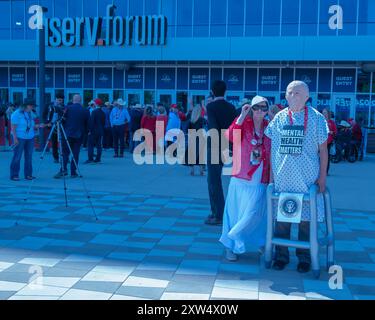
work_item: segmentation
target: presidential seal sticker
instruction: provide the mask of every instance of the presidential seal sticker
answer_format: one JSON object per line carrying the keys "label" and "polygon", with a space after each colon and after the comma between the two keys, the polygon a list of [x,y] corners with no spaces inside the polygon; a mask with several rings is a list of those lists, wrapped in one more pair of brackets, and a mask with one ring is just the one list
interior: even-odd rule
{"label": "presidential seal sticker", "polygon": [[304,194],[286,193],[281,193],[279,197],[278,209],[277,220],[278,222],[299,223],[301,222],[302,210],[303,198]]}

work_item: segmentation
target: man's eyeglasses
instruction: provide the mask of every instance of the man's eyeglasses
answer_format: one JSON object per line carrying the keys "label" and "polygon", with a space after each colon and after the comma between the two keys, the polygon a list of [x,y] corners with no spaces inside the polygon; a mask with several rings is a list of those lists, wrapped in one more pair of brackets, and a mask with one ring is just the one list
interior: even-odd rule
{"label": "man's eyeglasses", "polygon": [[255,111],[262,110],[260,111],[267,112],[269,108],[268,105],[261,105],[255,104],[257,105],[253,105],[252,108]]}

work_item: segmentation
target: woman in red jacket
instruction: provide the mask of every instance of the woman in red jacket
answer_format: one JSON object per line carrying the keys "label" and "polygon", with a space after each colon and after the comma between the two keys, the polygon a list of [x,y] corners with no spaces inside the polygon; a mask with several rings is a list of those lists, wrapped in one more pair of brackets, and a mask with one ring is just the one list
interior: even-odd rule
{"label": "woman in red jacket", "polygon": [[[226,248],[226,258],[231,261],[237,260],[237,254],[245,253],[251,247],[261,248],[265,245],[266,225],[266,187],[269,182],[270,176],[270,152],[271,142],[269,138],[263,134],[268,123],[264,118],[268,111],[269,107],[267,99],[256,95],[251,102],[251,107],[248,103],[243,105],[240,116],[236,118],[226,132],[227,137],[233,144],[233,169],[224,211],[223,226],[222,236],[220,240]],[[240,141],[237,135],[240,134]]]}
{"label": "woman in red jacket", "polygon": [[[332,146],[334,140],[337,134],[337,128],[335,123],[331,118],[331,112],[327,109],[326,108],[322,110],[322,114],[323,114],[327,122],[329,130],[329,133],[327,142],[328,154],[330,154],[330,150]],[[329,170],[330,165],[330,161],[328,161],[327,170],[327,175]]]}
{"label": "woman in red jacket", "polygon": [[152,134],[152,139],[146,137],[147,152],[149,153],[153,153],[155,149],[155,144],[156,124],[156,117],[153,113],[153,109],[152,106],[147,106],[145,109],[144,114],[141,120],[141,128],[149,130]]}

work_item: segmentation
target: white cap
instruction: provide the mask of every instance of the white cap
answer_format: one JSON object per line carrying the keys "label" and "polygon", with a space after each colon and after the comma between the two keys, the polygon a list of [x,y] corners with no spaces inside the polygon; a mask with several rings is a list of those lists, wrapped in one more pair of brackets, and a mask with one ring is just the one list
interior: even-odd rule
{"label": "white cap", "polygon": [[123,99],[119,98],[118,100],[117,98],[117,104],[123,106],[127,105],[126,104],[126,103]]}
{"label": "white cap", "polygon": [[253,106],[262,102],[266,102],[268,106],[268,104],[269,104],[267,99],[265,97],[259,96],[258,95],[254,97],[251,102],[251,106]]}
{"label": "white cap", "polygon": [[348,121],[343,120],[342,119],[339,125],[340,126],[347,127],[348,128],[352,126],[347,122]]}

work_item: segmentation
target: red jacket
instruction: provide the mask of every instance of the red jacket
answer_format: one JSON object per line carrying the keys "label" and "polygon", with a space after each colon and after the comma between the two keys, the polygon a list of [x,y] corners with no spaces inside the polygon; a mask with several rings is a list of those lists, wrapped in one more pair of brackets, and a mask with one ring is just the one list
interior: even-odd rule
{"label": "red jacket", "polygon": [[329,130],[329,132],[327,144],[331,144],[333,140],[337,134],[337,129],[336,125],[334,121],[330,119],[330,120],[327,121]]}
{"label": "red jacket", "polygon": [[[253,140],[254,124],[252,117],[246,117],[242,125],[235,124],[238,118],[238,116],[226,131],[226,136],[233,144],[233,166],[232,175],[238,178],[249,180],[251,180],[254,173],[259,166],[260,165],[250,165],[250,159],[251,153],[254,147],[251,143],[252,138]],[[263,135],[262,153],[263,169],[261,182],[265,184],[269,184],[270,174],[270,160],[271,140],[265,135]],[[241,144],[239,147],[234,141],[234,136],[233,134],[235,129],[240,130],[241,132]],[[268,124],[269,121],[263,120],[263,132]]]}
{"label": "red jacket", "polygon": [[151,132],[155,132],[156,128],[156,117],[154,116],[148,116],[144,115],[141,120],[141,128],[143,129],[147,129],[151,131]]}

